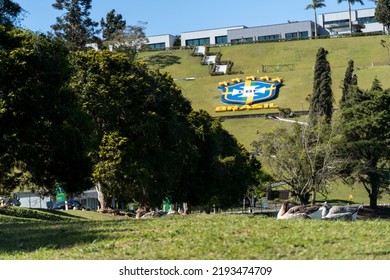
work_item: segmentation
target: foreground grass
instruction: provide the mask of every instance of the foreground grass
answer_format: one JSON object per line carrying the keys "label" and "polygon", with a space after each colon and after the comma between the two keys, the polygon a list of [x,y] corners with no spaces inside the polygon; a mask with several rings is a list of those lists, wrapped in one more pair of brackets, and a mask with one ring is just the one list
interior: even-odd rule
{"label": "foreground grass", "polygon": [[268,259],[273,260],[308,259],[390,259],[390,248],[389,221],[379,220],[349,222],[312,220],[282,220],[261,216],[227,215],[193,215],[187,217],[177,216],[165,218],[142,220],[127,218],[102,220],[97,216],[93,218],[71,219],[60,221],[37,221],[5,220],[0,215],[0,259],[30,260],[41,259],[53,260],[58,259],[94,260],[135,259],[141,260],[164,259],[172,260],[177,259],[187,260],[196,259],[208,260],[221,259]]}

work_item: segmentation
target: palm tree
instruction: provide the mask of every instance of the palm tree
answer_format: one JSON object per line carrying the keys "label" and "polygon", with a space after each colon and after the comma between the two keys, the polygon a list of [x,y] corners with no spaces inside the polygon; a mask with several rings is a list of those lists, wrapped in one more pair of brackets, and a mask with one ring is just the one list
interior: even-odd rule
{"label": "palm tree", "polygon": [[363,1],[361,0],[338,0],[338,4],[343,3],[341,2],[347,1],[348,3],[349,22],[349,28],[352,35],[352,28],[351,11],[351,5],[354,5],[356,3],[361,3],[359,4],[364,5]]}
{"label": "palm tree", "polygon": [[307,4],[306,10],[311,9],[315,10],[314,11],[315,17],[315,37],[319,36],[318,35],[317,28],[317,14],[316,9],[319,8],[325,7],[326,5],[324,4],[325,0],[312,0],[312,3],[308,5]]}

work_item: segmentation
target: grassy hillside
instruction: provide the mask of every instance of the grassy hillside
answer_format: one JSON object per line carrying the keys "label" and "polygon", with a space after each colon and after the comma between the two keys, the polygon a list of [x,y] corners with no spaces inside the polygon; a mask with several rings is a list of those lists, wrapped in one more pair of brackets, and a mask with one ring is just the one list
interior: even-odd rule
{"label": "grassy hillside", "polygon": [[[312,90],[313,74],[313,69],[318,48],[323,47],[329,51],[328,59],[331,64],[334,96],[337,102],[341,94],[339,87],[350,59],[354,59],[360,87],[366,89],[370,87],[373,79],[377,77],[385,88],[390,87],[390,68],[387,64],[388,59],[387,50],[380,45],[380,39],[388,40],[388,36],[372,36],[368,37],[340,38],[264,43],[210,48],[210,52],[222,52],[222,60],[230,60],[234,62],[233,71],[241,71],[245,74],[213,77],[208,74],[208,66],[200,66],[200,58],[190,56],[192,50],[176,50],[141,53],[139,58],[149,63],[150,67],[159,69],[164,72],[168,72],[176,79],[194,77],[194,81],[177,80],[177,84],[181,87],[184,95],[191,100],[194,109],[204,109],[214,115],[222,116],[214,111],[215,107],[223,105],[220,101],[220,93],[217,88],[219,82],[229,81],[233,78],[238,77],[243,79],[247,76],[254,75],[258,77],[266,75],[273,77],[282,77],[285,85],[281,89],[279,97],[275,102],[279,106],[295,110],[308,109],[308,104],[305,100]],[[261,64],[271,65],[294,64],[294,71],[286,71],[261,73]],[[222,113],[227,115],[236,113]]]}
{"label": "grassy hillside", "polygon": [[[159,69],[163,72],[169,72],[173,78],[178,79],[176,82],[182,89],[183,94],[191,101],[194,109],[203,109],[216,116],[234,115],[252,113],[259,113],[259,111],[252,111],[215,113],[215,107],[224,105],[220,102],[220,93],[217,87],[219,82],[228,81],[236,77],[243,78],[253,75],[259,77],[267,75],[273,77],[280,77],[284,79],[284,85],[281,89],[278,99],[273,102],[283,108],[290,108],[296,111],[308,109],[309,105],[305,98],[312,92],[313,70],[318,49],[323,46],[329,52],[328,59],[330,63],[332,72],[332,86],[337,108],[337,103],[341,95],[340,84],[343,79],[349,60],[353,59],[355,63],[355,69],[358,76],[359,86],[364,89],[368,89],[376,76],[381,81],[384,88],[390,88],[390,68],[388,64],[388,51],[379,44],[382,39],[389,41],[388,35],[380,36],[341,38],[264,43],[210,48],[210,52],[222,52],[222,60],[230,60],[234,62],[233,71],[245,73],[240,75],[210,76],[208,72],[208,67],[200,64],[201,57],[192,57],[190,49],[140,53],[139,59],[147,62],[151,68]],[[249,149],[249,145],[255,138],[256,132],[269,129],[269,122],[261,119],[244,119],[240,120],[226,120],[224,124],[227,130],[234,135]],[[271,65],[294,64],[294,71],[285,70],[277,72],[261,73],[262,65]],[[179,79],[192,77],[196,80],[188,81]]]}

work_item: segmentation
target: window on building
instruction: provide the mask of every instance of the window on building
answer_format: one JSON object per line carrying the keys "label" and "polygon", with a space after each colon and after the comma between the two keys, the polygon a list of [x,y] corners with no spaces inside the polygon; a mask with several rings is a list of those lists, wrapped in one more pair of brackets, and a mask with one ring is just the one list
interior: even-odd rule
{"label": "window on building", "polygon": [[345,19],[343,20],[338,20],[330,21],[326,21],[325,20],[324,25],[340,25],[344,26],[345,25],[349,25],[349,19]]}
{"label": "window on building", "polygon": [[254,41],[253,37],[247,37],[249,38],[233,39],[232,38],[231,43],[234,44],[239,44],[252,43]]}
{"label": "window on building", "polygon": [[363,25],[365,24],[378,23],[378,21],[374,18],[376,17],[363,17],[358,19],[358,23]]}
{"label": "window on building", "polygon": [[199,39],[194,39],[186,40],[186,46],[197,46],[206,45],[210,44],[210,38],[197,38]]}
{"label": "window on building", "polygon": [[308,38],[309,36],[309,35],[308,31],[303,31],[305,32],[299,32],[299,38]]}
{"label": "window on building", "polygon": [[290,40],[297,39],[298,37],[298,32],[294,32],[290,33],[286,33],[285,36],[286,40]]}
{"label": "window on building", "polygon": [[228,41],[228,37],[226,36],[216,36],[215,39],[216,44],[226,44]]}
{"label": "window on building", "polygon": [[273,34],[275,35],[258,36],[258,41],[273,41],[278,40],[280,39],[280,35],[278,34]]}
{"label": "window on building", "polygon": [[164,43],[157,43],[153,44],[148,44],[148,47],[151,49],[164,49],[166,48],[166,44]]}

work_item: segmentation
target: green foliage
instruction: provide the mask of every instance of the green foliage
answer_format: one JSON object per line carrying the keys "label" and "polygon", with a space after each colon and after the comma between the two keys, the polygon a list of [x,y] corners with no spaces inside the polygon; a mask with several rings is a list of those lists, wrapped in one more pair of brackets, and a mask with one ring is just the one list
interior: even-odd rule
{"label": "green foliage", "polygon": [[18,18],[23,10],[19,4],[13,1],[9,0],[0,0],[0,25],[3,25],[8,27],[12,27],[18,20]]}
{"label": "green foliage", "polygon": [[376,207],[378,199],[384,191],[387,191],[389,187],[389,178],[388,174],[390,150],[389,141],[390,137],[389,133],[390,129],[389,125],[390,121],[390,89],[382,90],[378,80],[374,80],[372,88],[366,91],[357,90],[346,100],[345,105],[341,111],[341,117],[340,130],[345,139],[340,149],[345,151],[349,156],[349,168],[345,171],[347,175],[363,183],[369,195],[371,207]]}
{"label": "green foliage", "polygon": [[389,34],[390,24],[390,1],[388,0],[378,0],[377,3],[377,5],[375,11],[375,17],[377,21],[383,24],[387,31],[387,34]]}
{"label": "green foliage", "polygon": [[316,126],[295,125],[289,128],[277,128],[272,132],[259,134],[257,140],[252,143],[255,154],[259,155],[261,161],[263,162],[270,168],[272,177],[277,181],[286,183],[290,188],[294,196],[297,196],[302,203],[308,204],[310,195],[312,195],[312,203],[315,203],[317,192],[326,193],[330,182],[334,179],[338,169],[342,164],[342,160],[337,157],[335,146],[336,139],[329,124],[319,119]]}
{"label": "green foliage", "polygon": [[327,59],[328,52],[324,48],[320,48],[317,53],[315,66],[314,71],[313,93],[310,97],[310,104],[309,113],[310,123],[315,125],[319,117],[325,117],[325,120],[330,124],[333,112],[333,100],[334,102],[333,94],[331,86],[332,82],[330,65]]}
{"label": "green foliage", "polygon": [[106,18],[104,21],[103,17],[100,22],[103,32],[103,39],[106,40],[112,40],[113,38],[116,33],[124,30],[126,26],[126,20],[123,20],[121,14],[116,14],[116,13],[115,9],[112,9],[108,14],[107,12]]}
{"label": "green foliage", "polygon": [[0,32],[3,39],[0,43],[0,80],[10,82],[0,84],[0,102],[1,106],[0,123],[2,128],[0,136],[0,157],[2,162],[0,183],[11,188],[15,185],[9,181],[13,178],[19,181],[20,176],[14,176],[15,168],[28,176],[30,181],[39,185],[46,191],[51,189],[55,180],[61,181],[68,185],[68,190],[76,190],[85,184],[86,173],[88,173],[88,163],[85,150],[89,140],[84,136],[88,131],[88,123],[84,115],[78,108],[74,94],[66,89],[65,85],[71,74],[68,59],[68,51],[59,41],[53,40],[25,31],[15,30]]}
{"label": "green foliage", "polygon": [[355,75],[353,75],[354,69],[354,62],[355,61],[351,60],[348,62],[348,66],[346,70],[345,75],[343,82],[342,89],[342,96],[340,102],[340,107],[342,107],[345,101],[348,97],[348,94],[353,90],[355,90],[351,87],[355,86],[356,88],[357,84],[357,76]]}
{"label": "green foliage", "polygon": [[57,23],[51,26],[56,37],[64,41],[71,50],[85,50],[86,44],[97,40],[94,36],[99,32],[94,29],[98,26],[98,23],[91,20],[90,15],[91,4],[92,0],[57,0],[52,6],[56,9],[62,11],[66,10],[64,14],[56,19]]}
{"label": "green foliage", "polygon": [[204,205],[207,209],[211,209],[213,205],[218,208],[225,208],[237,202],[247,191],[251,187],[257,186],[261,165],[256,159],[251,157],[244,147],[238,143],[236,139],[225,130],[218,119],[210,115],[204,110],[192,112],[189,116],[191,125],[195,133],[195,139],[192,145],[195,145],[198,157],[195,163],[186,176],[189,176],[182,182],[183,188],[179,189],[182,199],[196,205]]}

